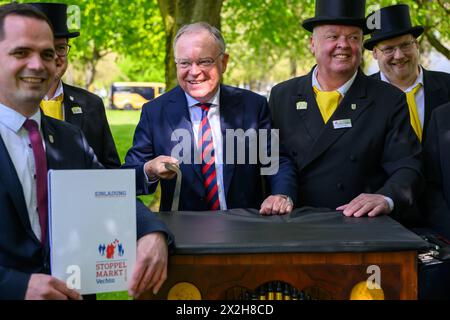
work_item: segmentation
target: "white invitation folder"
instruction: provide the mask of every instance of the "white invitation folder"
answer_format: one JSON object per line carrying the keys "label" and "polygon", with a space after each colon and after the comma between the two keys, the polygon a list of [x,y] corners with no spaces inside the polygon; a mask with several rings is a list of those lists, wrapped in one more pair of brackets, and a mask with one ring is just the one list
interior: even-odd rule
{"label": "white invitation folder", "polygon": [[53,276],[66,282],[68,286],[75,289],[82,294],[87,294],[127,290],[136,259],[136,217],[135,170],[104,170],[50,170],[48,174],[49,214],[49,229],[51,257],[51,272]]}

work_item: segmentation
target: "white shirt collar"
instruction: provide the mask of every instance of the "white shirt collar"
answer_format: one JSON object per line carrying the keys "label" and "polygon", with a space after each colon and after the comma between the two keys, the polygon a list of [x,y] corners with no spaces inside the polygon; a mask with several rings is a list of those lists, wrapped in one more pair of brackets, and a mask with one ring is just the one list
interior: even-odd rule
{"label": "white shirt collar", "polygon": [[[0,122],[11,130],[16,133],[21,129],[24,123],[27,118],[18,112],[0,103]],[[34,120],[38,123],[39,131],[41,128],[41,114],[39,108],[36,113],[28,119]]]}
{"label": "white shirt collar", "polygon": [[[215,107],[220,105],[220,85],[217,91],[213,97],[207,102],[210,103],[211,103],[211,107]],[[200,102],[185,92],[185,97],[186,95],[188,107],[192,107],[200,103]]]}
{"label": "white shirt collar", "polygon": [[[337,90],[341,95],[343,98],[348,90],[349,90],[353,83],[355,79],[358,72],[358,70],[356,70],[356,71],[352,77],[345,83],[340,87]],[[322,89],[317,79],[317,66],[316,66],[312,74],[312,84],[313,88],[314,86],[318,88],[319,90],[323,90]]]}
{"label": "white shirt collar", "polygon": [[[411,91],[416,85],[420,83],[422,86],[422,88],[424,84],[423,79],[423,70],[421,66],[419,66],[419,74],[415,82],[409,87],[405,90],[404,91],[405,93]],[[381,80],[391,84],[391,83],[389,80],[381,70],[380,71],[380,78]]]}
{"label": "white shirt collar", "polygon": [[56,90],[54,95],[52,96],[54,97],[49,97],[46,95],[43,100],[47,101],[48,100],[54,100],[58,97],[62,95],[63,95],[63,89],[62,82],[60,79],[58,86],[57,90]]}

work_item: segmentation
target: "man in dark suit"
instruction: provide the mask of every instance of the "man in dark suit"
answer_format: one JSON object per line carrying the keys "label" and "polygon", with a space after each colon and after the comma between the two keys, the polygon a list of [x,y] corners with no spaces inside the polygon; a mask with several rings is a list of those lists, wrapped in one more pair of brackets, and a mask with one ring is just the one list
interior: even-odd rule
{"label": "man in dark suit", "polygon": [[[136,129],[132,148],[128,151],[124,167],[137,169],[137,190],[143,193],[154,192],[160,178],[162,194],[161,210],[166,211],[171,209],[172,196],[175,188],[174,173],[165,168],[165,163],[179,164],[182,174],[181,192],[179,210],[223,210],[235,208],[258,208],[262,214],[283,214],[291,211],[293,206],[291,198],[296,195],[295,174],[292,164],[289,159],[282,155],[277,159],[275,146],[270,144],[271,139],[266,139],[257,133],[261,131],[268,132],[271,128],[270,112],[265,98],[249,91],[220,84],[221,77],[226,68],[228,59],[223,38],[218,30],[205,23],[197,23],[185,26],[178,31],[174,41],[174,49],[177,67],[178,86],[167,93],[144,105],[140,121]],[[279,171],[267,172],[271,196],[264,200],[261,178],[265,163],[259,158],[252,162],[250,154],[253,150],[260,156],[267,153],[278,161]],[[239,130],[253,136],[247,140],[243,135],[239,138]],[[182,152],[175,152],[180,146],[184,146]],[[174,156],[183,157],[182,162]],[[233,138],[234,132],[238,138]]]}
{"label": "man in dark suit", "polygon": [[[55,75],[56,69],[56,56],[54,47],[52,30],[46,17],[29,5],[12,3],[0,7],[0,221],[0,299],[80,299],[79,295],[76,291],[68,289],[65,283],[50,275],[49,247],[47,221],[47,169],[97,169],[102,168],[79,128],[67,123],[47,117],[40,112],[39,105]],[[165,225],[150,214],[143,204],[137,202],[137,234],[139,239],[137,246],[137,261],[130,284],[129,293],[135,296],[150,288],[157,291],[166,278],[167,259],[168,253],[167,242],[173,242],[172,238]]]}
{"label": "man in dark suit", "polygon": [[368,33],[364,18],[365,1],[316,0],[316,17],[304,21],[303,27],[313,33],[310,42],[312,52],[316,58],[317,64],[308,75],[292,79],[277,85],[272,90],[269,103],[273,115],[274,127],[280,128],[280,141],[294,158],[298,172],[298,203],[303,206],[325,207],[343,211],[344,215],[357,217],[390,214],[405,222],[409,217],[399,217],[412,204],[415,195],[421,188],[423,179],[421,174],[419,157],[421,148],[409,124],[405,97],[401,91],[385,83],[365,76],[359,68],[361,62],[363,33]]}
{"label": "man in dark suit", "polygon": [[381,8],[377,13],[380,17],[380,27],[371,34],[371,38],[365,41],[364,47],[372,52],[379,65],[380,71],[371,76],[377,79],[380,79],[393,85],[405,92],[410,113],[411,123],[420,140],[426,137],[427,126],[433,110],[438,106],[450,101],[450,74],[442,72],[428,71],[419,64],[419,47],[417,39],[424,31],[423,26],[412,26],[410,17],[409,6],[402,4]]}
{"label": "man in dark suit", "polygon": [[55,80],[52,84],[46,96],[42,102],[41,107],[45,114],[60,120],[64,120],[81,128],[89,144],[93,149],[100,163],[107,168],[116,168],[120,167],[120,161],[105,113],[105,108],[102,99],[96,95],[86,90],[63,83],[62,79],[68,67],[68,54],[70,50],[69,39],[80,36],[80,32],[69,32],[67,25],[67,5],[62,3],[32,3],[30,4],[45,14],[52,23],[54,28],[55,46],[57,57],[57,72]]}
{"label": "man in dark suit", "polygon": [[450,170],[449,166],[450,162],[450,102],[435,109],[430,119],[426,142],[424,145],[424,170],[427,181],[427,187],[424,197],[424,211],[427,223],[433,229],[450,240]]}

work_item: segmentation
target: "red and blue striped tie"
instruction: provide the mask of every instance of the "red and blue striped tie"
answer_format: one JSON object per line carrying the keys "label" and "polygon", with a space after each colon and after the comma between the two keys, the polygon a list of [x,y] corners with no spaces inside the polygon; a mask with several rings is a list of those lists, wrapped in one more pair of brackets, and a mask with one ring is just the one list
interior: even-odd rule
{"label": "red and blue striped tie", "polygon": [[207,117],[211,104],[200,104],[202,115],[200,127],[199,146],[201,153],[202,162],[201,166],[206,197],[206,202],[209,210],[219,210],[220,206],[215,165],[215,158],[212,133],[211,128]]}

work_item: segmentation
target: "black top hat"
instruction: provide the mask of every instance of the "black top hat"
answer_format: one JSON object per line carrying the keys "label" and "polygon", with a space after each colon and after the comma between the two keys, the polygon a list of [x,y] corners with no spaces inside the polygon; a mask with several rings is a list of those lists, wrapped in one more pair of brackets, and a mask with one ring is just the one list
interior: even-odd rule
{"label": "black top hat", "polygon": [[67,4],[59,3],[27,3],[40,11],[45,14],[52,24],[54,29],[54,38],[74,38],[79,36],[81,34],[78,32],[69,32],[67,25]]}
{"label": "black top hat", "polygon": [[373,50],[374,47],[378,42],[407,34],[412,34],[416,38],[420,36],[424,32],[424,28],[421,26],[412,27],[408,5],[402,4],[385,7],[379,10],[374,14],[380,14],[380,29],[375,29],[370,38],[364,42],[364,47],[369,50]]}
{"label": "black top hat", "polygon": [[371,32],[366,26],[365,15],[365,0],[316,0],[315,11],[315,17],[305,20],[302,25],[307,30],[312,32],[314,28],[319,25],[330,24],[344,25],[357,26],[363,29],[364,34],[367,34]]}

